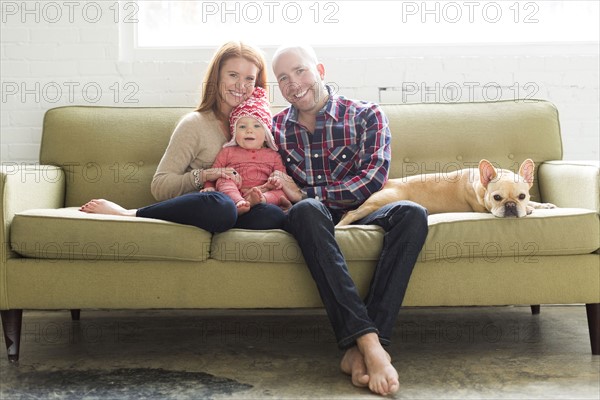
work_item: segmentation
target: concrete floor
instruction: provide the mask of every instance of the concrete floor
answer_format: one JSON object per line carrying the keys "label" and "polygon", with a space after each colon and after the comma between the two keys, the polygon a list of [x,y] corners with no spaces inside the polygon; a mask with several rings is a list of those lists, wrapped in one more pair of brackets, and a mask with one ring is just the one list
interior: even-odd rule
{"label": "concrete floor", "polygon": [[[188,399],[337,398],[342,399],[377,398],[366,390],[353,387],[348,377],[338,371],[339,353],[325,315],[321,310],[210,311],[203,310],[183,311],[160,310],[144,311],[85,311],[81,312],[81,321],[71,323],[69,311],[24,311],[21,357],[19,365],[8,365],[3,342],[0,360],[1,384],[0,399]],[[410,308],[401,311],[390,352],[400,376],[401,390],[395,397],[401,399],[600,399],[600,356],[591,356],[584,306],[543,306],[540,316],[532,316],[528,307],[444,308]]]}

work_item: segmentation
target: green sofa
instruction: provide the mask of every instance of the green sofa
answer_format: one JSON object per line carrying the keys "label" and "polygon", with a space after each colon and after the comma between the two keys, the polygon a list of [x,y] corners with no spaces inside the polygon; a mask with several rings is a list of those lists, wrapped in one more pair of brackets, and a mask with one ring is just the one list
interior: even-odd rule
{"label": "green sofa", "polygon": [[[282,230],[260,231],[235,230],[214,234],[192,227],[157,220],[84,214],[77,208],[92,198],[108,198],[130,209],[151,204],[150,182],[177,122],[190,108],[136,108],[68,106],[49,110],[44,117],[40,165],[3,164],[0,179],[2,257],[0,265],[0,305],[9,360],[18,360],[22,309],[71,310],[75,319],[81,309],[288,308],[323,306],[294,238]],[[531,199],[555,204],[561,208],[537,211],[523,219],[498,219],[489,214],[467,213],[438,214],[429,217],[430,232],[409,284],[404,306],[456,306],[531,305],[536,314],[540,304],[586,304],[593,354],[600,354],[599,164],[563,161],[558,111],[550,102],[537,101],[384,105],[393,136],[391,178],[422,173],[444,172],[476,165],[482,157],[514,171],[525,158],[533,158],[538,169]],[[376,226],[348,226],[335,231],[358,289],[365,295],[382,246],[383,232]]]}

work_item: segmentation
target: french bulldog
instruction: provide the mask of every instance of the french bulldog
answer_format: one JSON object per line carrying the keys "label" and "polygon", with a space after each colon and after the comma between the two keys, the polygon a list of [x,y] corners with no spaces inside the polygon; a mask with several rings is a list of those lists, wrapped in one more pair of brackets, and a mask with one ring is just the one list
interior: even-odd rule
{"label": "french bulldog", "polygon": [[507,169],[497,169],[488,161],[484,159],[479,162],[478,168],[467,168],[444,174],[428,174],[388,180],[381,190],[373,194],[357,209],[346,213],[337,226],[348,225],[366,216],[387,204],[401,200],[409,200],[419,204],[426,208],[430,214],[450,212],[476,212],[491,213],[498,218],[515,217],[520,218],[532,213],[533,209],[547,209],[557,207],[549,203],[539,203],[531,201],[529,191],[533,184],[535,163],[529,158],[521,164],[518,175]]}

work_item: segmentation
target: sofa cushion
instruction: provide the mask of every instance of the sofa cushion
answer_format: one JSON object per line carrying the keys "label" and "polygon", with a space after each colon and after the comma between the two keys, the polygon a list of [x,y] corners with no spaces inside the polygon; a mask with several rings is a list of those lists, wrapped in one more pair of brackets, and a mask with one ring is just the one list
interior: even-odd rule
{"label": "sofa cushion", "polygon": [[600,236],[599,215],[592,210],[568,208],[534,210],[533,214],[523,218],[497,218],[490,214],[480,213],[448,213],[429,216],[429,233],[423,250],[420,255],[420,261],[458,260],[483,258],[490,262],[498,261],[502,257],[511,257],[516,262],[537,263],[538,257],[593,253],[600,247]]}
{"label": "sofa cushion", "polygon": [[42,142],[40,153],[40,164],[62,166],[66,176],[65,205],[69,207],[78,206],[94,198],[107,198],[127,208],[137,208],[155,202],[150,190],[150,184],[175,127],[182,116],[194,110],[189,108],[165,107],[121,107],[67,106],[48,110],[44,116]]}
{"label": "sofa cushion", "polygon": [[[114,260],[182,260],[203,261],[210,257],[220,261],[275,263],[303,263],[304,259],[294,238],[283,230],[258,231],[235,229],[213,235],[198,228],[153,219],[120,217],[81,213],[75,207],[55,210],[31,210],[15,215],[11,229],[11,249],[24,257],[55,259]],[[561,208],[552,210],[535,210],[532,215],[519,219],[503,219],[480,213],[448,213],[429,216],[429,235],[418,259],[423,262],[455,261],[482,258],[492,263],[503,257],[511,257],[517,262],[535,263],[538,256],[557,255],[588,254],[600,248],[599,215],[591,210]],[[352,225],[336,229],[336,237],[347,261],[377,261],[382,248],[384,233],[378,226]]]}
{"label": "sofa cushion", "polygon": [[152,260],[203,261],[208,258],[212,234],[196,227],[147,218],[125,217],[82,213],[76,208],[64,208],[60,209],[35,209],[16,214],[11,225],[10,238],[12,250],[25,257],[52,259],[85,260],[116,260],[121,261]]}
{"label": "sofa cushion", "polygon": [[[421,262],[483,258],[493,263],[503,257],[512,257],[515,261],[535,263],[538,256],[555,255],[588,254],[600,248],[599,215],[592,210],[578,209],[554,209],[552,210],[535,210],[533,214],[521,219],[499,218],[483,213],[448,213],[429,216],[429,233],[424,247],[419,257]],[[282,231],[254,231],[234,229],[223,233],[214,234],[210,257],[222,261],[275,262],[293,262],[300,263],[304,261],[299,249],[292,236]],[[341,249],[347,261],[378,260],[383,244],[383,230],[376,226],[351,225],[336,229],[335,234]]]}
{"label": "sofa cushion", "polygon": [[[280,262],[303,263],[304,261],[301,251],[292,235],[282,230],[260,231],[233,229],[225,232],[214,234],[211,246],[211,258],[223,261],[244,261],[265,263],[270,262]],[[377,260],[382,249],[384,230],[377,226],[355,226],[347,226],[342,229],[336,229],[335,236],[346,259],[350,261]]]}

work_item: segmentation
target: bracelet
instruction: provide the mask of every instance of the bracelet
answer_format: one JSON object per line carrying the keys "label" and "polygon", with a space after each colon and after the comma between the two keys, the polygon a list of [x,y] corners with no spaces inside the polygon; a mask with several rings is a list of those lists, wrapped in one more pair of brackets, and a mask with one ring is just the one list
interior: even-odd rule
{"label": "bracelet", "polygon": [[194,183],[197,189],[202,189],[203,185],[203,183],[201,179],[201,173],[200,169],[195,169],[191,171],[191,173],[194,178]]}

